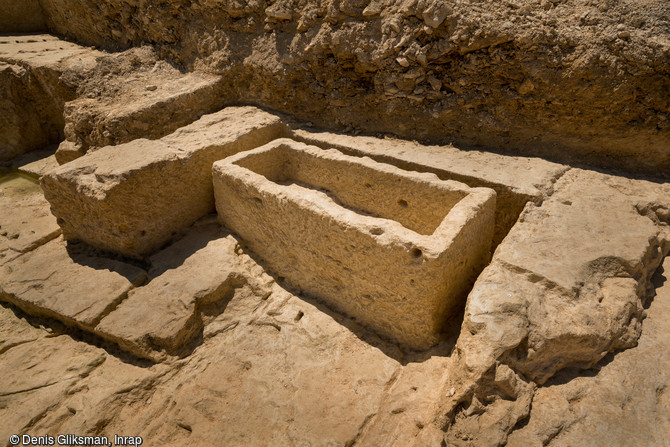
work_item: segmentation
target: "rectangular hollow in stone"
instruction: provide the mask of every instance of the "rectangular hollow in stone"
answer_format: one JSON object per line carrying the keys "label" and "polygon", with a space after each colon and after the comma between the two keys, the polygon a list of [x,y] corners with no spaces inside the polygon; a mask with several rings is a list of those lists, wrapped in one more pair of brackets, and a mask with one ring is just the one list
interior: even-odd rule
{"label": "rectangular hollow in stone", "polygon": [[206,116],[158,140],[141,139],[116,146],[106,147],[54,169],[41,178],[41,185],[66,239],[83,241],[93,246],[132,257],[141,258],[155,251],[202,216],[215,210],[211,176],[213,162],[224,157],[259,146],[280,136],[284,128],[278,117],[252,107],[230,107]]}
{"label": "rectangular hollow in stone", "polygon": [[253,150],[237,154],[214,163],[213,172],[216,207],[221,223],[239,235],[276,275],[283,277],[289,286],[321,299],[378,332],[412,348],[423,349],[435,343],[449,313],[463,300],[468,289],[489,258],[494,225],[495,192],[487,188],[471,188],[459,182],[439,180],[434,174],[411,172],[364,158],[347,156],[335,150],[323,150],[287,139],[279,139]]}
{"label": "rectangular hollow in stone", "polygon": [[551,190],[555,182],[569,167],[537,158],[507,155],[475,150],[461,150],[451,145],[433,146],[420,144],[414,141],[366,136],[358,136],[339,134],[323,131],[292,129],[290,133],[291,138],[301,142],[323,148],[336,149],[346,154],[361,157],[367,156],[378,162],[391,164],[406,170],[435,173],[440,179],[463,182],[472,187],[487,187],[495,190],[497,210],[493,242],[493,249],[503,240],[528,202],[539,203]]}

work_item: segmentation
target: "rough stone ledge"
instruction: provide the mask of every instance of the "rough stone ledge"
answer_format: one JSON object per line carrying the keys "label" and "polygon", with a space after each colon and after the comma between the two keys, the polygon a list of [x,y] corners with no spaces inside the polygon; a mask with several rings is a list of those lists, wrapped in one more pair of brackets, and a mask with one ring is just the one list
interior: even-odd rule
{"label": "rough stone ledge", "polygon": [[37,180],[32,177],[14,172],[5,176],[0,176],[0,266],[25,253],[59,236],[61,231],[54,217],[50,212],[49,205],[43,196]]}
{"label": "rough stone ledge", "polygon": [[[117,344],[123,349],[137,356],[147,358],[153,361],[163,361],[171,357],[188,355],[203,337],[205,325],[222,313],[227,312],[218,322],[224,331],[232,328],[240,322],[240,315],[227,316],[236,312],[235,306],[241,306],[250,313],[265,298],[270,294],[272,280],[268,275],[251,265],[249,258],[241,250],[237,241],[224,230],[214,218],[197,222],[183,238],[151,257],[150,281],[145,285],[129,292],[128,298],[95,327],[96,334]],[[241,303],[242,297],[246,295],[246,303]]]}
{"label": "rough stone ledge", "polygon": [[[157,139],[195,121],[203,115],[220,109],[223,103],[216,92],[219,77],[200,73],[175,74],[176,69],[172,69],[168,74],[155,74],[140,72],[130,82],[120,75],[116,81],[123,84],[124,93],[121,97],[104,100],[96,98],[81,97],[66,103],[64,111],[65,127],[64,131],[65,139],[60,145],[55,155],[59,164],[66,163],[102,147],[121,144],[138,138]],[[156,90],[150,91],[145,90],[147,85]]]}
{"label": "rough stone ledge", "polygon": [[[494,444],[504,443],[511,428],[529,415],[531,400],[537,384],[543,384],[560,370],[567,368],[590,368],[609,353],[635,346],[640,335],[647,301],[653,289],[650,279],[670,250],[670,227],[658,215],[664,216],[670,194],[670,185],[627,179],[573,168],[556,183],[556,192],[540,205],[529,204],[512,231],[498,248],[491,263],[480,276],[468,298],[462,330],[456,348],[456,364],[460,373],[445,387],[442,413],[436,416],[436,424],[445,428],[447,445],[465,445],[465,440]],[[448,393],[449,386],[459,392]]]}
{"label": "rough stone ledge", "polygon": [[68,250],[66,241],[60,237],[7,263],[0,268],[0,299],[15,305],[29,314],[54,318],[70,326],[76,326],[90,332],[99,321],[125,299],[129,290],[143,283],[146,279],[146,272],[139,268],[122,262],[75,252]]}

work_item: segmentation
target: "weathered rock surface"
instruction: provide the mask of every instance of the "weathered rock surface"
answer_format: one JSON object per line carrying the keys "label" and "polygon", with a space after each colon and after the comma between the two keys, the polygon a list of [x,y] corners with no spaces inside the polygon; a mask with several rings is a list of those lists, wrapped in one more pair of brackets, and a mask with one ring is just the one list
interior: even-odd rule
{"label": "weathered rock surface", "polygon": [[54,153],[57,148],[55,145],[42,150],[37,150],[15,157],[11,162],[11,168],[19,172],[38,179],[50,170],[59,166],[54,154]]}
{"label": "weathered rock surface", "polygon": [[21,320],[19,316],[8,307],[3,304],[0,308],[0,354],[1,354],[14,347],[22,344],[31,342],[44,336],[47,332],[39,328],[30,325]]}
{"label": "weathered rock surface", "polygon": [[65,241],[61,237],[0,266],[0,299],[16,306],[33,315],[41,315],[57,319],[68,325],[91,329],[126,297],[129,290],[145,281],[147,273],[140,268],[118,261],[77,252],[73,249],[68,250]]}
{"label": "weathered rock surface", "polygon": [[367,446],[392,445],[419,446],[439,446],[443,439],[443,432],[434,425],[434,416],[441,400],[445,385],[452,373],[452,359],[450,351],[453,346],[451,339],[432,350],[421,354],[407,355],[403,358],[403,366],[396,379],[387,390],[377,413],[366,426],[357,441],[356,445]]}
{"label": "weathered rock surface", "polygon": [[0,386],[0,416],[4,422],[0,426],[0,436],[8,446],[9,436],[19,433],[23,429],[28,431],[37,422],[58,407],[79,381],[101,365],[105,360],[104,351],[72,339],[67,334],[49,338],[44,331],[42,336],[34,341],[15,346],[0,355],[0,368],[3,372],[3,380]]}
{"label": "weathered rock surface", "polygon": [[511,446],[620,446],[633,445],[666,446],[670,440],[670,395],[668,389],[670,378],[670,328],[666,317],[670,309],[670,284],[667,279],[670,268],[670,258],[666,258],[663,268],[655,276],[656,295],[647,311],[647,315],[642,324],[642,334],[635,348],[618,353],[586,375],[580,376],[571,371],[558,375],[548,383],[552,386],[538,389],[533,399],[529,420],[523,427],[511,433],[507,444]]}
{"label": "weathered rock surface", "polygon": [[111,432],[133,428],[146,439],[169,446],[194,446],[214,443],[230,445],[352,445],[375,414],[388,386],[394,382],[399,364],[379,349],[361,340],[343,325],[343,321],[298,298],[273,293],[251,324],[241,324],[212,338],[189,358],[188,363],[173,377],[156,387],[150,402],[135,402],[107,428]]}
{"label": "weathered rock surface", "polygon": [[[635,346],[641,331],[644,308],[652,290],[651,277],[670,249],[670,235],[665,217],[668,201],[668,184],[658,185],[574,169],[560,179],[556,186],[556,193],[539,206],[529,205],[517,224],[496,251],[491,265],[482,273],[469,296],[462,331],[457,346],[459,367],[463,373],[457,381],[462,391],[451,398],[448,408],[453,422],[448,431],[447,441],[455,445],[474,443],[494,444],[504,442],[511,428],[528,415],[535,384],[541,385],[560,370],[567,367],[590,368],[609,353]],[[648,210],[648,216],[639,210]]]}
{"label": "weathered rock surface", "polygon": [[63,140],[65,123],[63,113],[65,102],[74,99],[76,86],[68,81],[67,73],[84,71],[95,66],[95,57],[103,53],[43,34],[36,35],[6,36],[0,37],[0,161],[5,161],[25,152],[38,149]]}
{"label": "weathered rock surface", "polygon": [[[270,277],[260,272],[259,277],[246,278],[251,273],[244,263],[246,256],[242,254],[237,241],[215,221],[193,226],[185,237],[150,258],[152,268],[149,272],[150,281],[145,285],[131,291],[125,301],[99,323],[95,329],[96,333],[115,342],[136,355],[156,360],[164,359],[166,355],[189,354],[193,348],[192,343],[203,336],[204,324],[224,311],[230,305],[234,307],[239,301],[247,300],[246,306],[256,307],[262,299],[253,296],[255,290],[259,296],[270,293],[270,288],[264,293],[258,289],[263,274],[269,282]],[[230,320],[226,329],[234,327],[240,321]],[[256,286],[250,289],[249,282]]]}
{"label": "weathered rock surface", "polygon": [[106,54],[97,58],[95,70],[79,76],[73,76],[72,82],[76,83],[78,98],[66,103],[64,111],[64,140],[55,154],[60,164],[73,160],[91,150],[110,145],[116,145],[138,138],[157,139],[193,122],[203,115],[220,109],[226,101],[217,92],[218,76],[201,73],[183,73],[168,63],[158,59],[150,46],[119,53]]}
{"label": "weathered rock surface", "polygon": [[58,218],[66,239],[84,241],[93,246],[133,257],[140,257],[150,254],[201,217],[214,210],[211,169],[213,162],[229,155],[261,145],[281,135],[284,127],[278,117],[251,107],[230,107],[216,113],[204,116],[194,123],[158,140],[141,139],[117,146],[109,146],[51,171],[41,178],[41,184],[54,214]]}
{"label": "weathered rock surface", "polygon": [[433,0],[325,1],[258,1],[249,2],[194,0],[111,0],[101,8],[97,0],[43,0],[42,4],[50,30],[81,42],[115,48],[154,42],[162,55],[191,69],[215,72],[225,78],[221,94],[232,102],[257,104],[291,114],[326,128],[349,126],[371,132],[387,132],[409,138],[428,139],[541,155],[567,161],[582,161],[658,173],[670,168],[670,103],[665,93],[670,89],[670,23],[667,18],[670,7],[666,0],[593,2],[588,0],[551,1],[523,0],[508,2],[471,0],[445,3]]}
{"label": "weathered rock surface", "polygon": [[[4,407],[0,411],[7,421],[5,437],[15,433],[37,435],[63,433],[143,436],[144,444],[197,445],[222,442],[231,445],[261,445],[269,443],[281,445],[352,445],[375,417],[388,388],[394,384],[400,368],[401,350],[369,333],[353,322],[278,289],[266,301],[256,295],[257,306],[248,306],[249,296],[231,300],[220,315],[213,315],[205,341],[189,358],[172,365],[134,366],[98,348],[61,336],[23,344],[0,354],[0,366],[13,372],[0,386]],[[412,392],[415,399],[431,390],[422,387]],[[243,323],[229,327],[228,321],[245,318]],[[421,363],[416,363],[414,372],[420,377]],[[40,362],[36,371],[37,355],[50,362]],[[0,312],[0,318],[17,318]],[[46,349],[50,355],[46,356],[39,349]]]}
{"label": "weathered rock surface", "polygon": [[37,181],[33,178],[15,173],[0,177],[0,265],[57,237],[61,232],[55,218],[50,212],[50,207],[44,197]]}
{"label": "weathered rock surface", "polygon": [[3,372],[3,380],[0,386],[0,416],[4,422],[0,426],[0,437],[7,441],[12,434],[49,435],[54,436],[60,433],[77,433],[83,435],[94,435],[112,419],[119,408],[144,396],[153,382],[167,372],[167,368],[160,365],[149,368],[126,363],[101,349],[52,330],[37,326],[28,322],[19,314],[0,306],[0,331],[15,342],[11,345],[5,345],[0,348],[0,368]]}

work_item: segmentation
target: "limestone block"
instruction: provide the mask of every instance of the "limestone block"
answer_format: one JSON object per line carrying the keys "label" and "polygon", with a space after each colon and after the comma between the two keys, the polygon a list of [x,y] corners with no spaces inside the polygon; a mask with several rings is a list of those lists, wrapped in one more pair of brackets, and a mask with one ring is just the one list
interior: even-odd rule
{"label": "limestone block", "polygon": [[281,139],[254,150],[232,156],[214,164],[214,183],[217,210],[223,224],[241,236],[278,276],[283,277],[289,286],[325,300],[331,305],[381,333],[413,348],[425,348],[435,343],[448,312],[465,299],[464,294],[489,257],[494,224],[495,191],[485,188],[470,188],[458,182],[440,180],[433,174],[409,172],[365,158],[346,156],[335,150],[326,151],[287,139]]}
{"label": "limestone block", "polygon": [[231,107],[207,116],[159,140],[142,139],[112,147],[107,147],[55,169],[41,178],[42,186],[67,240],[82,240],[93,246],[137,258],[150,254],[201,217],[214,210],[211,170],[214,161],[241,151],[256,147],[278,137],[284,129],[279,118],[252,107]]}
{"label": "limestone block", "polygon": [[[166,74],[161,71],[154,73],[140,72],[135,75],[140,79],[119,76],[108,81],[119,84],[118,88],[122,88],[123,94],[100,98],[80,97],[67,103],[64,108],[65,125],[64,132],[65,140],[61,143],[55,155],[60,165],[82,156],[90,150],[131,141],[138,138],[157,139],[193,122],[202,115],[222,108],[216,90],[219,76],[196,73],[183,74],[174,69]],[[151,91],[147,90],[147,84],[157,84],[161,87]]]}
{"label": "limestone block", "polygon": [[0,266],[21,254],[31,250],[57,237],[61,231],[49,209],[49,204],[44,198],[41,190],[37,181],[30,177],[14,173],[0,178]]}
{"label": "limestone block", "polygon": [[5,264],[0,269],[0,299],[13,304],[32,315],[42,315],[57,319],[67,324],[90,330],[108,313],[124,299],[131,288],[142,283],[146,278],[146,272],[139,268],[122,262],[80,253],[69,252],[63,239],[58,238]]}
{"label": "limestone block", "polygon": [[236,240],[227,234],[217,222],[203,227],[196,227],[185,237],[152,257],[151,281],[147,285],[130,291],[128,298],[115,310],[103,319],[96,328],[97,333],[115,342],[125,349],[137,355],[157,360],[166,354],[178,354],[179,349],[194,339],[204,329],[200,312],[204,306],[229,298],[234,288],[244,281],[237,270]]}

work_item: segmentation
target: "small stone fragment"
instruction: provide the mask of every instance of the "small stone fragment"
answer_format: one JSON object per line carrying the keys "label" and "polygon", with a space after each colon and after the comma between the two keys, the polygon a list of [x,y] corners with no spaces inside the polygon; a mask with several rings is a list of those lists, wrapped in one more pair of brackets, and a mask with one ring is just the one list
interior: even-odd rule
{"label": "small stone fragment", "polygon": [[408,67],[410,64],[407,58],[403,56],[396,58],[396,62],[400,65],[404,67]]}

